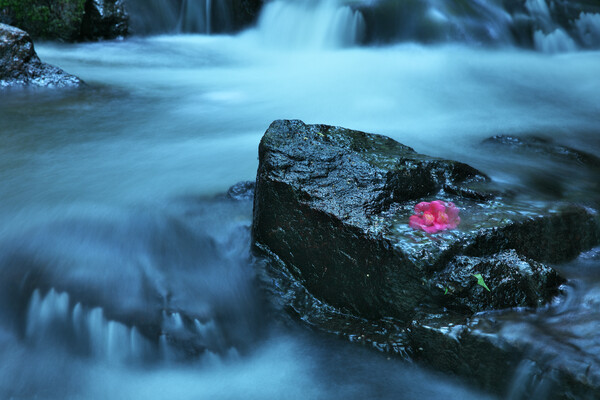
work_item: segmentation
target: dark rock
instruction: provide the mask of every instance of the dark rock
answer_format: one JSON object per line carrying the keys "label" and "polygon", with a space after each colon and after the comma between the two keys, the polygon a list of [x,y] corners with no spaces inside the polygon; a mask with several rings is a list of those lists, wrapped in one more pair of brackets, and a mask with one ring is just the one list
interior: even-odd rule
{"label": "dark rock", "polygon": [[[407,341],[411,350],[412,359],[435,368],[461,376],[474,384],[510,398],[523,399],[531,398],[550,399],[596,399],[600,390],[600,377],[596,349],[591,345],[595,341],[591,337],[584,340],[577,335],[567,334],[564,325],[579,324],[586,320],[589,325],[590,317],[585,315],[571,315],[561,318],[555,315],[551,318],[541,318],[535,314],[509,312],[482,314],[468,319],[454,315],[427,315],[415,321],[407,331]],[[552,323],[563,326],[558,329]]]}
{"label": "dark rock", "polygon": [[[593,398],[600,388],[594,352],[598,345],[589,333],[597,328],[588,309],[568,309],[570,301],[548,305],[564,280],[557,272],[539,262],[562,263],[600,242],[598,215],[584,207],[502,197],[501,192],[488,190],[489,180],[484,174],[462,163],[427,157],[386,137],[324,125],[306,125],[300,121],[274,121],[261,141],[254,205],[253,240],[255,248],[265,256],[271,289],[289,314],[318,329],[458,375],[489,391],[524,399],[543,392],[542,399]],[[410,228],[407,221],[417,202],[437,199],[454,202],[461,210],[461,223],[457,229],[431,235]],[[480,274],[489,291],[477,282]],[[543,305],[537,313],[530,312]]]}
{"label": "dark rock", "polygon": [[244,181],[236,184],[229,188],[227,192],[227,196],[231,199],[236,200],[243,200],[245,201],[252,200],[254,196],[255,185],[255,181]]}
{"label": "dark rock", "polygon": [[233,30],[238,31],[256,23],[260,12],[264,4],[265,0],[232,0],[232,8]]}
{"label": "dark rock", "polygon": [[[597,356],[598,341],[597,335],[589,333],[597,331],[599,314],[596,306],[579,308],[575,303],[573,311],[567,307],[573,302],[561,296],[561,300],[534,313],[529,308],[479,313],[471,317],[453,311],[431,312],[418,311],[413,321],[407,324],[388,317],[376,321],[363,319],[342,312],[315,298],[290,274],[277,256],[271,254],[267,266],[269,283],[265,286],[273,292],[280,308],[287,310],[292,317],[315,328],[392,355],[421,363],[453,375],[505,398],[516,399],[595,399],[600,390],[600,379]],[[583,262],[594,260],[596,267],[600,249],[580,256]],[[512,251],[498,257],[514,260]],[[581,269],[580,263],[574,263],[573,268]]]}
{"label": "dark rock", "polygon": [[[478,257],[458,256],[451,260],[443,271],[435,274],[432,282],[439,290],[438,302],[448,308],[467,314],[488,310],[496,310],[514,307],[528,307],[535,308],[544,304],[558,293],[557,287],[565,280],[558,276],[556,271],[542,264],[518,255],[513,249],[488,257]],[[478,283],[477,274],[482,276],[484,282],[488,289]]]}
{"label": "dark rock", "polygon": [[482,387],[501,395],[506,389],[507,383],[510,382],[516,368],[524,357],[524,351],[512,346],[507,342],[499,339],[495,336],[488,336],[490,320],[475,318],[471,320],[456,315],[440,314],[434,314],[421,317],[413,322],[411,326],[407,331],[411,350],[412,359],[446,372],[460,376],[468,380],[472,384]]}
{"label": "dark rock", "polygon": [[74,41],[78,39],[82,17],[84,12],[84,0],[28,0],[26,1],[7,1],[0,2],[0,23],[4,23],[15,26],[26,31],[35,39],[47,39],[65,41]]}
{"label": "dark rock", "polygon": [[81,25],[80,38],[86,40],[113,39],[126,36],[128,33],[128,27],[129,17],[125,9],[123,0],[87,0],[85,4],[85,9]]}
{"label": "dark rock", "polygon": [[[482,202],[480,198],[464,197],[471,187],[489,180],[485,175],[465,164],[425,156],[386,137],[324,125],[306,125],[300,121],[276,121],[269,127],[259,146],[259,165],[254,207],[253,235],[255,247],[275,253],[293,274],[316,297],[340,309],[365,318],[393,317],[405,321],[411,321],[418,307],[424,304],[437,306],[440,293],[435,274],[444,270],[450,261],[458,255],[482,257],[513,249],[518,253],[537,261],[558,262],[569,259],[598,242],[597,217],[582,207],[512,202],[508,204],[499,199]],[[431,235],[409,228],[408,219],[416,202],[436,199],[453,202],[461,209],[462,221],[459,229]],[[544,300],[533,297],[555,289],[559,281],[541,273],[541,286],[552,285],[541,291],[528,292],[527,303],[536,304]],[[508,298],[497,302],[503,306],[520,306],[522,301],[509,304]],[[446,191],[446,187],[466,189]],[[493,196],[481,189],[482,196]]]}
{"label": "dark rock", "polygon": [[0,24],[0,88],[12,86],[24,85],[54,87],[75,87],[80,86],[84,83],[78,78],[65,72],[59,68],[43,63],[39,58],[35,52],[32,40],[27,33],[17,28],[4,24]]}

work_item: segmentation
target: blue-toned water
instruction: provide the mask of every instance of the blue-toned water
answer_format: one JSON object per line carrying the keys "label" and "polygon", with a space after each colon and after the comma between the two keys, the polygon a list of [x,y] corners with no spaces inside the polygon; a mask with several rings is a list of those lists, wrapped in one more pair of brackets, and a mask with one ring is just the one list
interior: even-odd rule
{"label": "blue-toned water", "polygon": [[[250,255],[251,200],[232,200],[224,195],[230,185],[256,176],[258,140],[274,118],[299,118],[308,123],[325,123],[389,135],[420,152],[469,162],[515,190],[541,196],[557,196],[593,204],[598,201],[597,177],[579,167],[537,157],[507,156],[479,145],[482,140],[497,134],[538,134],[600,156],[600,52],[580,51],[554,54],[518,49],[510,44],[495,49],[464,43],[427,44],[401,43],[376,47],[350,47],[349,35],[361,35],[361,18],[350,9],[318,8],[323,22],[332,18],[340,24],[333,30],[313,31],[305,20],[297,20],[303,36],[277,26],[268,13],[305,15],[312,9],[290,11],[282,2],[273,2],[259,20],[259,27],[231,36],[169,34],[87,44],[39,43],[36,47],[41,58],[85,79],[89,87],[83,90],[10,90],[0,95],[0,398],[15,399],[434,399],[486,397],[457,378],[442,375],[307,329],[277,308],[264,287],[262,272]],[[566,296],[598,298],[592,272],[585,286],[576,286]],[[547,182],[560,183],[561,193],[547,190]],[[581,310],[568,302],[568,311],[580,316]],[[507,393],[518,399],[519,392],[507,384]]]}

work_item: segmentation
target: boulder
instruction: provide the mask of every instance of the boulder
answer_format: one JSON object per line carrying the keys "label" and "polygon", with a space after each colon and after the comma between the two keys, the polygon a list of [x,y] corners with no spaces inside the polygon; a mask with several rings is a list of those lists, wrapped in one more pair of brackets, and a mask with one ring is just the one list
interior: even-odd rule
{"label": "boulder", "polygon": [[[325,125],[307,125],[300,121],[275,121],[268,129],[259,146],[259,165],[254,197],[253,243],[256,251],[265,257],[265,287],[274,294],[276,306],[312,327],[456,375],[488,391],[512,398],[593,398],[600,390],[600,379],[596,362],[598,344],[593,333],[600,319],[593,294],[579,307],[581,292],[565,296],[571,290],[556,270],[543,263],[562,263],[597,244],[600,237],[598,215],[585,207],[508,196],[492,186],[486,175],[462,163],[425,156],[387,137]],[[436,199],[452,202],[460,208],[461,221],[456,229],[430,234],[410,228],[408,222],[416,203]],[[587,255],[572,266],[570,270],[585,271],[600,258]]]}
{"label": "boulder", "polygon": [[0,24],[0,88],[14,86],[20,86],[24,85],[54,87],[75,87],[83,85],[83,81],[76,77],[65,72],[59,68],[42,62],[35,52],[33,42],[27,33],[17,28],[4,24]]}
{"label": "boulder", "polygon": [[[466,261],[458,256],[476,257],[467,262],[471,274],[479,273],[486,282],[501,283],[510,270],[512,295],[469,306],[451,295],[455,306],[469,312],[498,307],[536,306],[547,300],[561,281],[552,270],[534,265],[529,260],[557,263],[573,258],[599,241],[598,216],[580,206],[510,200],[488,189],[488,177],[464,163],[425,156],[387,137],[325,125],[307,125],[300,121],[274,121],[266,132],[259,146],[259,161],[254,206],[253,241],[256,249],[275,254],[292,274],[317,298],[345,312],[368,319],[388,317],[407,322],[412,321],[421,307],[442,309],[448,305],[439,299],[447,288],[468,296],[472,291],[473,280],[468,282],[447,268],[460,269]],[[408,222],[416,203],[436,199],[452,202],[460,208],[462,221],[458,229],[431,234],[409,228]],[[501,257],[502,263],[491,262],[490,257]],[[513,250],[512,260],[504,252]],[[529,270],[523,268],[524,263],[529,263]]]}
{"label": "boulder", "polygon": [[109,39],[113,39],[126,36],[128,33],[129,17],[126,12],[123,0],[87,0],[85,4],[85,8],[81,24],[80,39],[88,40]]}
{"label": "boulder", "polygon": [[248,201],[252,200],[254,196],[255,182],[253,181],[242,181],[234,185],[229,188],[226,195],[230,199],[235,200]]}
{"label": "boulder", "polygon": [[59,68],[47,64],[42,62],[35,52],[33,42],[29,35],[24,31],[8,25],[0,24],[0,88],[12,86],[19,86],[24,85],[54,87],[75,87],[83,85],[83,81],[76,77],[65,72]]}

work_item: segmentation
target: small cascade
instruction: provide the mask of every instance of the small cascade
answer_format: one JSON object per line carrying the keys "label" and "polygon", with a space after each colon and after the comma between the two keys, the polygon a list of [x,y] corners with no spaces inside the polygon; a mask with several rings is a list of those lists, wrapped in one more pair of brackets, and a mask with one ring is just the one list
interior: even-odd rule
{"label": "small cascade", "polygon": [[441,40],[456,40],[471,43],[485,43],[490,42],[500,44],[510,43],[510,27],[513,22],[512,16],[502,7],[494,1],[471,0],[460,4],[454,1],[440,0],[427,0],[426,9],[423,19],[427,29],[437,33]]}
{"label": "small cascade", "polygon": [[551,16],[550,11],[547,4],[545,0],[526,0],[525,4],[525,8],[529,11],[530,15],[534,17],[539,21],[544,23],[551,24]]}
{"label": "small cascade", "polygon": [[209,320],[203,323],[198,320],[199,319],[194,319],[194,326],[197,333],[203,343],[205,343],[208,348],[220,349],[224,349],[227,347],[224,341],[222,332],[218,328],[213,320]]}
{"label": "small cascade", "polygon": [[545,53],[558,53],[576,51],[578,47],[574,40],[561,28],[557,28],[549,34],[542,33],[544,32],[540,30],[536,30],[533,37],[535,49]]}
{"label": "small cascade", "polygon": [[130,28],[133,34],[143,34],[156,33],[173,32],[177,27],[181,20],[180,6],[174,1],[156,0],[126,0],[126,5],[130,18]]}
{"label": "small cascade", "polygon": [[42,299],[39,289],[34,291],[30,301],[27,317],[26,335],[31,338],[42,336],[57,323],[64,326],[69,316],[69,296],[65,293],[59,293],[52,288]]}
{"label": "small cascade", "polygon": [[594,13],[584,13],[582,12],[579,17],[575,22],[576,29],[580,39],[586,47],[594,48],[600,47],[600,14]]}
{"label": "small cascade", "polygon": [[201,355],[203,359],[217,357],[221,356],[227,358],[233,354],[237,354],[235,347],[227,344],[224,338],[224,333],[219,327],[218,323],[213,319],[207,319],[203,322],[196,318],[191,319],[185,318],[178,312],[162,311],[161,333],[159,337],[159,350],[160,358],[166,361],[172,361],[184,359],[190,354],[194,354]]}
{"label": "small cascade", "polygon": [[68,293],[60,293],[51,288],[44,297],[38,288],[32,294],[29,305],[25,332],[28,339],[37,344],[43,344],[49,342],[61,342],[65,345],[111,363],[121,363],[131,361],[142,361],[148,358],[152,358],[152,344],[140,334],[136,327],[129,327],[122,323],[105,318],[103,309],[99,307],[88,309],[80,303],[71,305]]}
{"label": "small cascade", "polygon": [[528,11],[534,23],[535,29],[533,36],[533,43],[536,50],[546,53],[553,53],[568,52],[577,50],[577,45],[567,32],[554,21],[551,11],[545,0],[526,0],[525,7]]}
{"label": "small cascade", "polygon": [[266,4],[260,17],[258,25],[258,31],[263,42],[275,46],[293,48],[332,48],[352,46],[363,42],[365,33],[365,22],[361,12],[336,0],[330,0],[318,1],[310,0],[292,1],[278,0]]}
{"label": "small cascade", "polygon": [[205,0],[205,30],[208,35],[212,32],[212,22],[211,24],[212,18],[211,20],[212,12],[212,0]]}
{"label": "small cascade", "polygon": [[181,33],[188,33],[207,34],[229,32],[235,29],[233,18],[232,0],[173,0],[169,1],[161,0],[126,0],[131,17],[131,28],[134,34]]}
{"label": "small cascade", "polygon": [[222,331],[214,319],[207,319],[203,322],[196,318],[192,319],[183,316],[180,312],[162,311],[159,340],[154,343],[140,333],[137,328],[106,317],[102,307],[89,308],[78,302],[73,305],[68,294],[51,289],[43,296],[41,290],[35,289],[30,299],[26,321],[25,331],[27,339],[37,345],[61,344],[84,355],[91,356],[109,363],[141,362],[156,359],[167,361],[183,360],[188,358],[227,357],[238,352],[235,347],[226,344]]}
{"label": "small cascade", "polygon": [[579,12],[575,14],[567,9],[559,9],[555,3],[544,0],[526,0],[525,7],[529,14],[533,28],[533,44],[535,49],[546,53],[575,52],[579,47],[590,48],[600,48],[600,14],[589,12]]}
{"label": "small cascade", "polygon": [[201,33],[208,34],[212,33],[213,5],[213,0],[184,0],[180,10],[180,13],[176,31],[182,33]]}
{"label": "small cascade", "polygon": [[254,23],[261,43],[273,47],[291,49],[305,48],[320,49],[340,48],[375,43],[417,42],[422,43],[454,42],[481,45],[523,46],[550,53],[575,51],[580,48],[600,48],[600,6],[577,0],[569,1],[536,0],[512,1],[488,0],[267,0],[262,7],[249,11],[238,0],[126,0],[131,17],[132,32],[137,34],[160,33],[197,33],[206,34],[235,32]]}

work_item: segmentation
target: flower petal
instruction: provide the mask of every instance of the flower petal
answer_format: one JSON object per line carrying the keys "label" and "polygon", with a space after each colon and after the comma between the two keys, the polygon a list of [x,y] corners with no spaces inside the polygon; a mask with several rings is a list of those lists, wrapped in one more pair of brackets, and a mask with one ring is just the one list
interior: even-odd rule
{"label": "flower petal", "polygon": [[420,229],[424,226],[423,219],[420,217],[416,215],[414,215],[409,218],[409,226],[414,229]]}
{"label": "flower petal", "polygon": [[457,216],[456,218],[448,222],[448,229],[452,229],[456,228],[459,224],[461,220],[460,217]]}
{"label": "flower petal", "polygon": [[415,207],[415,215],[412,215],[409,219],[409,226],[414,229],[421,230],[431,234],[449,229],[453,229],[457,227],[461,220],[459,216],[459,210],[454,203],[450,202],[447,203],[440,200],[436,200],[429,202],[420,202]]}
{"label": "flower petal", "polygon": [[432,234],[435,233],[436,233],[440,230],[434,226],[423,226],[421,229],[428,233]]}
{"label": "flower petal", "polygon": [[437,200],[430,202],[430,209],[433,214],[436,214],[440,212],[445,212],[446,208],[446,206],[444,202]]}
{"label": "flower petal", "polygon": [[429,211],[430,207],[430,203],[428,202],[419,202],[415,207],[415,213],[419,214],[424,212]]}

